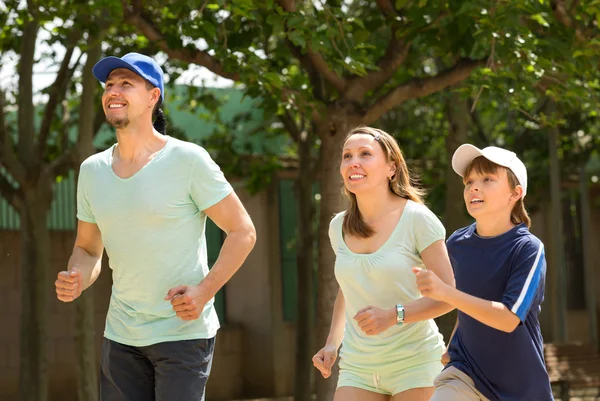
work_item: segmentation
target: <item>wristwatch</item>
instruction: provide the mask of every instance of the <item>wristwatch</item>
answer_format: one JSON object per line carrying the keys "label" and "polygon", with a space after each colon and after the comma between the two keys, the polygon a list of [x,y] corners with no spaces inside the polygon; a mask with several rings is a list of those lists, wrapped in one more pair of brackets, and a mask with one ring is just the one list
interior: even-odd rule
{"label": "wristwatch", "polygon": [[396,304],[397,320],[397,325],[401,325],[404,323],[405,313],[404,307],[402,305],[398,304],[397,306]]}

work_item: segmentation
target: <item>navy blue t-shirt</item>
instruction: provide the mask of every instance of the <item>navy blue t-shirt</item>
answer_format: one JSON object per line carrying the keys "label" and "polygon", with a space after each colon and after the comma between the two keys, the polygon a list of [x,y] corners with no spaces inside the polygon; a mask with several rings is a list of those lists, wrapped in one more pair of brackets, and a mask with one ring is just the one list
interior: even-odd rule
{"label": "navy blue t-shirt", "polygon": [[447,366],[454,366],[472,378],[477,389],[492,401],[551,401],[553,397],[543,355],[543,341],[539,325],[538,317],[544,297],[546,266],[543,243],[529,231],[526,225],[520,224],[504,234],[490,238],[483,238],[477,235],[475,224],[454,232],[446,242],[456,281],[457,289],[473,296],[487,300],[501,302],[520,318],[520,323],[511,334],[487,326],[458,310],[458,327],[449,347],[450,362]]}

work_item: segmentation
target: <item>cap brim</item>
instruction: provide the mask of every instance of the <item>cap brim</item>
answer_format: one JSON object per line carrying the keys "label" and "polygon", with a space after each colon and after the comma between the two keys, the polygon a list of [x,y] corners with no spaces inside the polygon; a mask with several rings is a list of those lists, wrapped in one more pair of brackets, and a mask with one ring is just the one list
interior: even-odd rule
{"label": "cap brim", "polygon": [[452,159],[452,166],[454,170],[459,176],[463,177],[469,164],[476,158],[483,155],[482,151],[478,148],[472,145],[468,144],[462,144],[454,153]]}
{"label": "cap brim", "polygon": [[141,76],[143,75],[135,67],[123,60],[117,57],[112,56],[108,56],[98,62],[94,66],[92,71],[94,76],[101,82],[105,83],[112,71],[118,68],[125,68]]}

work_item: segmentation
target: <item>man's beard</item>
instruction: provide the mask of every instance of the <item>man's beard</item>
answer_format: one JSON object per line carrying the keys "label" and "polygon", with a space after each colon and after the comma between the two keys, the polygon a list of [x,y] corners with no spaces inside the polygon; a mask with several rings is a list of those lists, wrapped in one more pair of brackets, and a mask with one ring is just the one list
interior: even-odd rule
{"label": "man's beard", "polygon": [[108,123],[117,129],[121,129],[125,128],[129,125],[130,121],[128,117],[116,118],[108,118],[107,116],[106,120]]}

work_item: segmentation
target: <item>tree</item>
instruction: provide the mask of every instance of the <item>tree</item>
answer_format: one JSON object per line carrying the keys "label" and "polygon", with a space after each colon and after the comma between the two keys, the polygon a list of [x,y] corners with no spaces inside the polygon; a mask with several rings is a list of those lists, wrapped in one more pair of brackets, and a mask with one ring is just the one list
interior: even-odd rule
{"label": "tree", "polygon": [[[391,1],[358,2],[348,5],[342,2],[315,3],[238,1],[224,4],[200,2],[196,10],[174,3],[166,8],[148,1],[143,9],[139,3],[124,6],[125,18],[171,58],[204,66],[221,76],[246,84],[249,93],[258,92],[271,97],[284,107],[289,104],[309,117],[320,142],[321,161],[320,172],[321,203],[319,238],[319,293],[317,319],[318,344],[325,341],[337,286],[333,273],[333,254],[328,245],[327,229],[331,216],[345,207],[341,198],[337,156],[346,132],[352,127],[362,124],[372,124],[384,113],[407,100],[428,95],[465,79],[474,68],[481,64],[486,52],[484,48],[477,50],[472,42],[452,53],[439,47],[439,36],[454,37],[446,32],[460,25],[467,27],[463,35],[471,35],[474,30],[472,15],[456,16],[458,9],[445,5],[428,7],[429,15],[423,15],[423,8],[413,3],[397,10]],[[433,67],[422,71],[422,65],[437,51],[446,56],[450,68],[439,72]],[[202,38],[206,43],[203,51],[192,44],[184,45],[182,36],[190,43]],[[334,379],[319,390],[321,398],[333,390]]]}
{"label": "tree", "polygon": [[[500,97],[514,110],[529,114],[529,110],[539,108],[531,92],[543,87],[555,94],[564,94],[578,85],[567,80],[577,74],[579,64],[575,53],[568,47],[573,37],[587,29],[595,6],[574,1],[570,3],[528,0],[496,1],[438,2],[402,0],[301,2],[291,0],[269,1],[236,0],[231,1],[199,1],[185,3],[171,2],[167,5],[154,1],[123,3],[124,19],[173,60],[203,66],[221,76],[243,84],[247,93],[277,103],[279,116],[288,111],[309,119],[320,145],[321,161],[319,172],[321,199],[319,233],[319,295],[317,317],[317,343],[323,343],[327,333],[337,285],[333,275],[334,258],[327,236],[327,229],[331,215],[345,208],[341,195],[337,156],[347,131],[356,125],[373,124],[387,112],[412,99],[419,99],[465,81],[471,75],[471,85],[466,87],[476,105],[484,91],[488,95],[509,88],[518,88]],[[335,381],[318,381],[318,399],[330,399]],[[577,46],[586,61],[597,44],[591,42],[586,47]],[[573,11],[577,18],[568,21],[561,10]],[[559,28],[559,23],[576,27],[571,33]],[[545,83],[558,80],[562,86],[549,88]],[[584,28],[576,28],[582,20]]]}
{"label": "tree", "polygon": [[[8,52],[19,56],[18,71],[18,84],[12,92],[9,87],[0,87],[0,166],[4,167],[8,174],[0,176],[0,193],[19,214],[21,223],[21,288],[22,298],[20,378],[19,391],[21,400],[47,400],[48,373],[46,347],[47,335],[47,294],[52,282],[48,278],[50,254],[47,215],[53,196],[52,186],[58,177],[63,175],[92,151],[92,138],[100,125],[94,119],[97,82],[90,79],[92,65],[99,56],[101,34],[94,28],[103,26],[90,23],[95,15],[93,10],[80,7],[78,15],[72,14],[76,3],[65,6],[64,2],[46,2],[42,7],[31,0],[22,8],[19,1],[10,1],[0,45],[0,56],[5,57]],[[92,331],[87,323],[78,332],[78,349],[81,358],[78,373],[80,400],[97,400],[97,378]],[[52,64],[56,57],[58,70],[55,80],[44,92],[47,96],[45,104],[39,108],[35,104],[32,78],[34,65],[40,61]],[[83,92],[80,99],[82,110],[72,113],[73,99],[78,99],[76,73],[87,50],[87,59],[83,74]],[[78,316],[91,322],[94,310],[89,311],[90,294],[77,305]],[[17,122],[5,121],[6,109],[13,103],[17,110]],[[51,46],[59,42],[64,48],[64,56],[60,59]],[[37,55],[36,44],[40,40],[50,51],[42,51],[41,57]],[[76,126],[79,120],[78,136],[75,141],[69,135],[70,129]],[[41,31],[50,35],[48,39],[42,39]],[[63,22],[64,26],[56,25],[57,20]]]}

